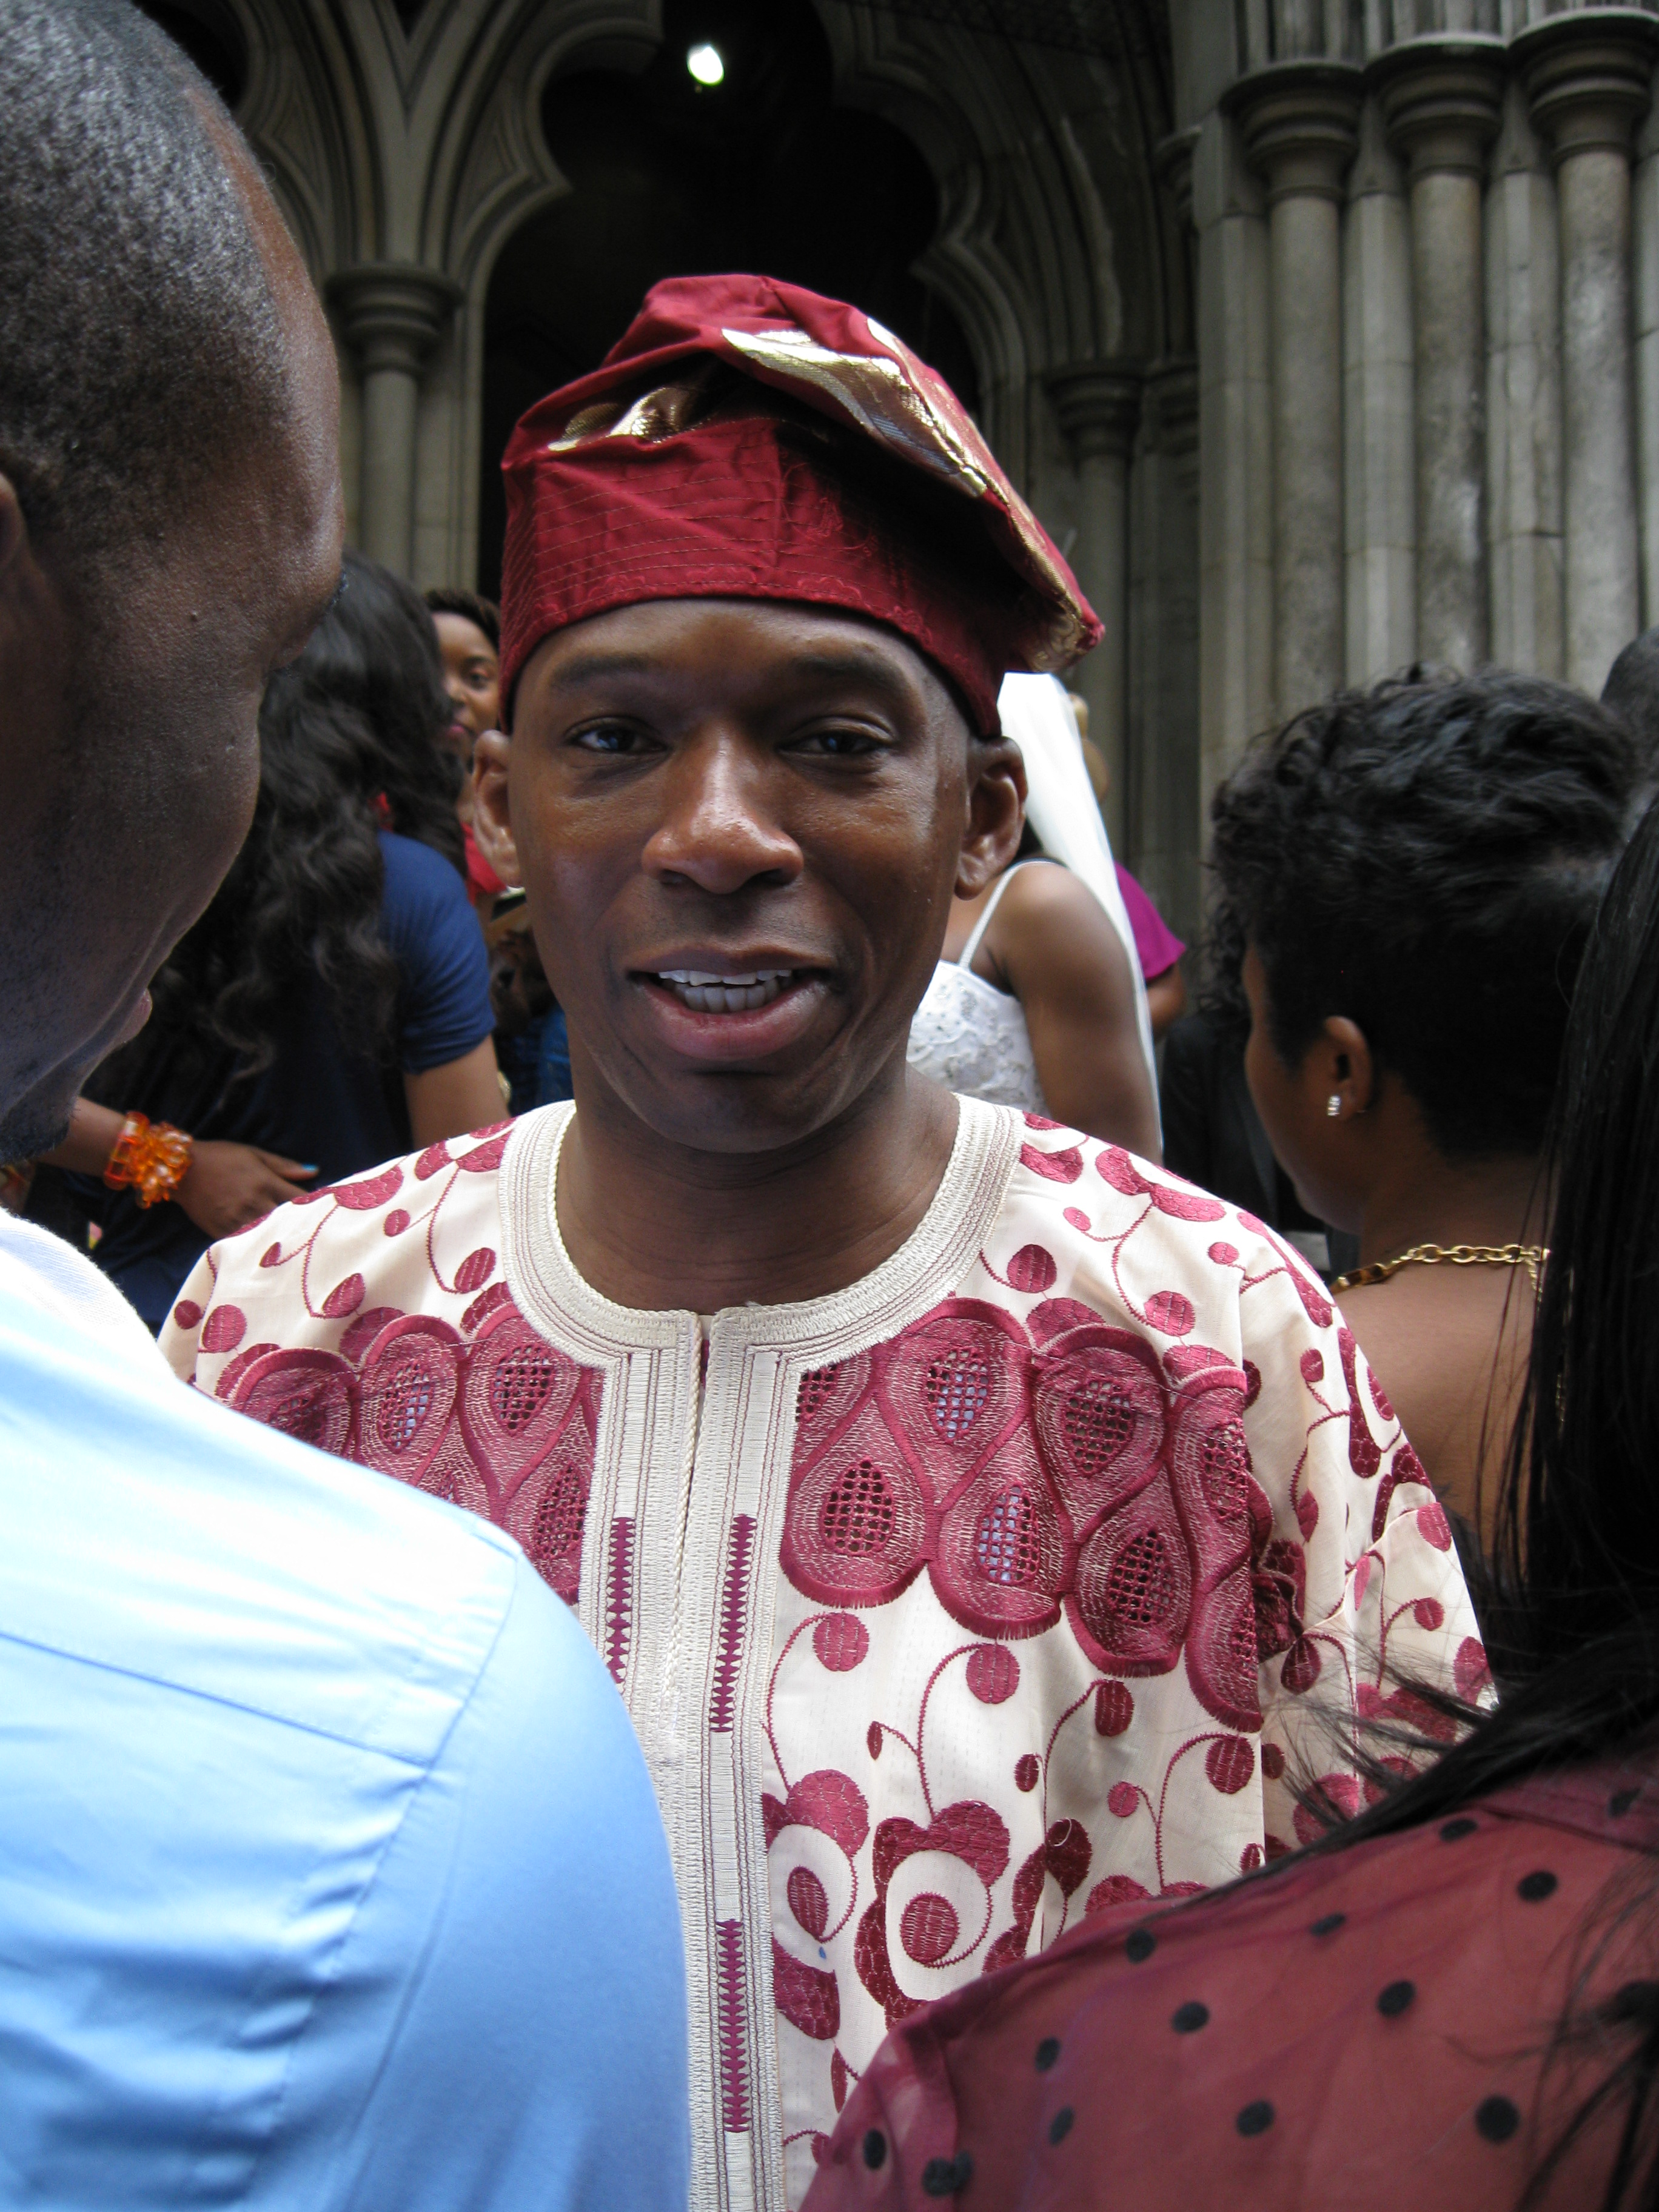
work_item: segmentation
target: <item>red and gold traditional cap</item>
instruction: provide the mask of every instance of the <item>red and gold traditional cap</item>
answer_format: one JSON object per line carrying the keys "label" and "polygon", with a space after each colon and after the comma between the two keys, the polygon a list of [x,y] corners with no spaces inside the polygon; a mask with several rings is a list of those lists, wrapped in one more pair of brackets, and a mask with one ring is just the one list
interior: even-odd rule
{"label": "red and gold traditional cap", "polygon": [[528,656],[546,635],[596,614],[644,600],[709,597],[757,598],[832,607],[891,625],[956,683],[981,733],[997,730],[997,694],[1006,672],[1059,672],[1099,641],[1102,627],[1063,560],[944,380],[893,336],[855,308],[772,280],[741,275],[672,279],[653,287],[634,323],[596,372],[541,401],[519,423],[504,458],[507,514],[503,587],[502,698],[507,702]]}

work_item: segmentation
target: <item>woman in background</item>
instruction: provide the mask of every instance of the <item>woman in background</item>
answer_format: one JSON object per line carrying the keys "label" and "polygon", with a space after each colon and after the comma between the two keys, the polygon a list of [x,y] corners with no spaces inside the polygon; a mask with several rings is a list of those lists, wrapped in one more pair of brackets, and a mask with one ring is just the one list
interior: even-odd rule
{"label": "woman in background", "polygon": [[487,921],[494,902],[506,888],[482,857],[472,832],[472,756],[477,737],[499,725],[500,617],[496,604],[458,586],[428,588],[424,596],[437,637],[446,690],[452,708],[445,738],[460,766],[462,778],[457,811],[462,827],[469,890],[481,919]]}
{"label": "woman in background", "polygon": [[1358,1237],[1358,1265],[1331,1285],[1443,1501],[1478,1528],[1480,1462],[1500,1459],[1525,1359],[1543,1242],[1539,1155],[1578,967],[1601,895],[1626,836],[1638,763],[1626,731],[1575,690],[1496,671],[1471,678],[1399,679],[1333,697],[1255,749],[1217,793],[1212,808],[1216,945],[1231,957],[1251,1017],[1244,1071],[1267,1139],[1309,1213]]}
{"label": "woman in background", "polygon": [[[1109,849],[1089,797],[1064,693],[1051,678],[1007,678],[1000,702],[1004,727],[1021,745],[1028,781],[1027,831],[1014,861],[975,898],[954,900],[939,965],[912,1024],[908,1061],[953,1091],[1036,1113],[1157,1161],[1159,1137],[1146,994],[1132,957],[1133,939],[1110,868]],[[1079,806],[1092,816],[1097,853],[1084,842]],[[1058,846],[1071,867],[1036,857]]]}
{"label": "woman in background", "polygon": [[[1192,2206],[1320,2207],[1322,2212],[1651,2212],[1659,2203],[1659,1503],[1650,1444],[1659,1428],[1659,809],[1647,814],[1607,895],[1574,1006],[1547,1160],[1558,1199],[1526,1384],[1496,1516],[1498,1709],[1397,1691],[1378,1716],[1366,1811],[1258,1878],[1160,1912],[1137,1900],[1112,1905],[1033,1960],[980,1979],[900,2023],[848,2098],[805,2212],[922,2212],[942,2198],[987,2212],[1188,2212]],[[1358,1799],[1352,1784],[1311,1794],[1297,1829],[1308,1841]],[[1470,1643],[1458,1666],[1466,1700],[1480,1694],[1484,1655]],[[1431,1754],[1461,1723],[1471,1732],[1413,1779],[1403,1754]],[[1218,1762],[1217,1788],[1255,1786]]]}
{"label": "woman in background", "polygon": [[454,805],[458,776],[443,740],[450,714],[431,623],[416,594],[388,571],[348,555],[342,592],[299,658],[273,677],[260,710],[260,788],[248,840],[212,903],[155,980],[150,1024],[100,1069],[51,1164],[75,1170],[70,1194],[102,1230],[94,1256],[155,1328],[201,1252],[316,1181],[330,1184],[406,1151],[501,1119],[485,947],[466,896]]}

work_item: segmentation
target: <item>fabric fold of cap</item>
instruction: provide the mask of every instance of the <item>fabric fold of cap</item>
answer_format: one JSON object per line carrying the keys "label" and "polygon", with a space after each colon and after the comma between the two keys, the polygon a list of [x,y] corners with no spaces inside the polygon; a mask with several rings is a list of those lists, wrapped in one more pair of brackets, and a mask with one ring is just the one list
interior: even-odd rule
{"label": "fabric fold of cap", "polygon": [[997,730],[997,690],[1006,672],[1058,672],[1098,642],[1102,627],[1063,560],[942,378],[859,309],[768,278],[738,275],[665,280],[651,290],[634,323],[597,371],[538,403],[519,423],[504,457],[507,516],[503,581],[502,697],[507,702],[528,656],[548,634],[606,611],[649,600],[729,596],[801,603],[859,615],[896,629],[955,683],[978,732]]}

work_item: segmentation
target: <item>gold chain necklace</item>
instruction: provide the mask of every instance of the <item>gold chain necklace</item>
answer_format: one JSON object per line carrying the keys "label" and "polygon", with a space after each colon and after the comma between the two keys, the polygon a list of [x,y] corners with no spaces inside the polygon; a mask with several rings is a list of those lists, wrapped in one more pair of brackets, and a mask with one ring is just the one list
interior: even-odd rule
{"label": "gold chain necklace", "polygon": [[1540,1268],[1548,1258],[1548,1248],[1516,1243],[1496,1246],[1462,1244],[1445,1247],[1434,1243],[1421,1243],[1385,1261],[1369,1264],[1338,1277],[1328,1285],[1334,1296],[1356,1287],[1370,1286],[1385,1280],[1409,1264],[1496,1265],[1526,1266],[1534,1292],[1538,1290]]}

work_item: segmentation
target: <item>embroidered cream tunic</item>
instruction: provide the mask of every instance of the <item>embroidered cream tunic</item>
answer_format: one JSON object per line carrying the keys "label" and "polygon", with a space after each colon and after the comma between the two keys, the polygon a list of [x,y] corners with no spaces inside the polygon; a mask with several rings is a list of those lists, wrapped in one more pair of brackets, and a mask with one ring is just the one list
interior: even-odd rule
{"label": "embroidered cream tunic", "polygon": [[1032,1116],[967,1100],[937,1198],[906,1245],[865,1280],[826,1298],[698,1317],[619,1308],[580,1278],[562,1244],[553,1199],[557,1153],[573,1109],[556,1106],[288,1205],[201,1262],[162,1340],[178,1371],[252,1415],[484,1513],[516,1534],[605,1656],[645,1747],[678,1872],[688,1960],[695,2204],[703,2212],[798,2206],[840,2106],[893,2020],[990,1966],[1037,1950],[1099,1905],[1219,1883],[1294,1841],[1297,1765],[1352,1804],[1340,1722],[1389,1701],[1401,1674],[1479,1686],[1485,1666],[1445,1520],[1387,1401],[1316,1279],[1263,1225],[1123,1152]]}

